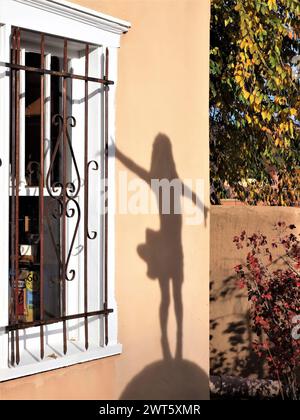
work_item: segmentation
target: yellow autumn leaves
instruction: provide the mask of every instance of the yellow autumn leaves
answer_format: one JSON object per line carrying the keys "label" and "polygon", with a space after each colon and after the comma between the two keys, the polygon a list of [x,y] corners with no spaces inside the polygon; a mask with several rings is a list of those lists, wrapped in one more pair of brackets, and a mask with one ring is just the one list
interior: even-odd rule
{"label": "yellow autumn leaves", "polygon": [[276,0],[268,0],[268,6],[270,10],[277,10],[277,7]]}

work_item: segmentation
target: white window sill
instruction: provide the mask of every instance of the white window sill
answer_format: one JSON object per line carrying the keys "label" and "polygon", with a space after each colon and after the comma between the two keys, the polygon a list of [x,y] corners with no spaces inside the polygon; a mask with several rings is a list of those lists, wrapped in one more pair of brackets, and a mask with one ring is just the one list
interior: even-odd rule
{"label": "white window sill", "polygon": [[68,351],[67,355],[63,355],[62,351],[54,350],[54,347],[45,346],[45,356],[44,360],[38,359],[38,352],[36,355],[28,351],[23,351],[21,358],[21,362],[19,366],[11,367],[4,369],[0,369],[0,382],[40,373],[65,367],[77,364],[95,360],[110,356],[117,355],[122,353],[122,345],[120,344],[110,345],[106,347],[99,347],[91,345],[87,351],[84,348],[84,344],[78,342],[68,341]]}

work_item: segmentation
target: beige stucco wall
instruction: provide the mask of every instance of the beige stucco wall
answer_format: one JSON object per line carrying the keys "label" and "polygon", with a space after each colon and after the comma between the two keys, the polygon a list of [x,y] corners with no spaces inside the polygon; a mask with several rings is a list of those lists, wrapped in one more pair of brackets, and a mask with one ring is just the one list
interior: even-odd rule
{"label": "beige stucco wall", "polygon": [[[183,334],[183,359],[167,361],[162,355],[159,309],[161,294],[158,281],[149,279],[145,263],[137,254],[137,247],[144,242],[146,229],[159,230],[159,217],[155,215],[148,216],[116,215],[116,275],[117,299],[119,307],[119,338],[124,347],[123,355],[0,384],[0,398],[90,398],[94,399],[115,398],[208,398],[207,376],[209,353],[208,301],[209,291],[209,216],[205,226],[182,226],[182,246],[184,257],[184,279],[182,294],[184,311]],[[154,139],[161,132],[170,139],[177,171],[181,178],[202,178],[205,182],[205,199],[208,206],[209,185],[208,180],[209,153],[208,149],[209,25],[209,0],[81,0],[76,2],[88,7],[128,20],[132,23],[132,29],[123,37],[120,53],[119,81],[117,104],[117,146],[132,160],[149,170]],[[173,299],[171,295],[168,330],[171,352],[175,354],[176,328]],[[160,245],[162,253],[175,239],[171,232],[166,241]],[[126,169],[118,162],[118,171]],[[129,180],[133,176],[128,170]]]}
{"label": "beige stucco wall", "polygon": [[[211,324],[211,339],[210,343],[211,351],[211,374],[217,374],[248,377],[265,377],[267,373],[264,365],[251,350],[251,343],[254,337],[251,331],[248,315],[248,302],[246,292],[237,288],[234,266],[244,262],[248,249],[237,250],[233,241],[233,237],[240,234],[244,230],[250,235],[254,233],[261,232],[271,240],[277,236],[273,226],[279,221],[284,221],[288,224],[295,224],[299,234],[300,230],[300,214],[298,208],[271,207],[263,206],[254,207],[232,205],[224,206],[211,206],[211,243],[210,271],[211,289],[210,320]],[[274,263],[277,259],[273,249]]]}

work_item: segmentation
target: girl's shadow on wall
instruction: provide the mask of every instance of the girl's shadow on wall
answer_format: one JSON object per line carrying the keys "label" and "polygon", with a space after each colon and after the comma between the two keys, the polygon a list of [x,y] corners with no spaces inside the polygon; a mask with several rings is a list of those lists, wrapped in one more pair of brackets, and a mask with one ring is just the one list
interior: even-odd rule
{"label": "girl's shadow on wall", "polygon": [[[161,295],[161,300],[159,310],[159,316],[161,331],[161,341],[163,356],[163,360],[145,368],[127,387],[121,398],[126,399],[136,398],[138,394],[148,399],[153,394],[159,399],[160,385],[169,384],[168,393],[174,397],[178,391],[178,398],[183,396],[185,391],[185,398],[198,398],[201,391],[201,385],[207,387],[207,378],[203,371],[196,365],[190,362],[182,360],[183,332],[183,305],[182,298],[183,270],[182,225],[181,197],[185,192],[192,199],[193,203],[206,213],[203,206],[199,199],[179,178],[173,156],[171,141],[166,135],[160,134],[154,139],[150,170],[148,171],[138,165],[116,148],[116,157],[131,171],[147,183],[154,193],[158,204],[160,224],[160,228],[157,232],[150,229],[146,230],[146,242],[137,247],[137,254],[147,263],[147,274],[150,279],[158,279]],[[172,358],[167,334],[167,325],[170,302],[171,286],[177,327],[175,358]],[[163,195],[163,188],[153,188],[153,180],[160,181],[164,180],[170,183],[175,180],[179,183],[181,189],[169,188],[167,197]]]}

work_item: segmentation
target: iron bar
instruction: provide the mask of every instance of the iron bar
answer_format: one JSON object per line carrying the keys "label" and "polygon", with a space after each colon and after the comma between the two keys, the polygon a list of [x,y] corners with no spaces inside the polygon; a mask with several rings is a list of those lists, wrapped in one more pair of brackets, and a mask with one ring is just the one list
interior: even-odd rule
{"label": "iron bar", "polygon": [[[66,228],[67,206],[67,198],[66,194],[67,184],[67,80],[65,77],[63,80],[63,178],[62,201],[62,280],[61,278],[62,286],[62,316],[65,317],[66,315]],[[65,72],[67,72],[68,64],[68,42],[66,38],[64,41],[64,48],[63,67]],[[63,349],[65,355],[67,352],[67,338],[66,320],[63,321]]]}
{"label": "iron bar", "polygon": [[[15,127],[16,131],[15,138],[15,152],[16,157],[15,170],[15,237],[15,304],[17,305],[16,314],[16,322],[18,325],[19,319],[19,307],[18,303],[19,295],[19,284],[18,284],[20,275],[19,268],[19,241],[20,237],[19,226],[19,211],[20,201],[19,197],[20,175],[20,71],[17,71],[16,76],[16,103],[15,101],[16,112],[15,117],[16,123]],[[20,45],[20,30],[19,27],[16,31],[16,63],[19,64],[21,56]],[[16,334],[16,360],[17,366],[20,361],[19,338],[19,333],[17,329]]]}
{"label": "iron bar", "polygon": [[24,71],[36,73],[44,75],[50,75],[56,77],[74,79],[91,82],[98,83],[105,85],[113,85],[114,83],[113,81],[106,79],[97,78],[93,77],[88,77],[81,75],[70,73],[66,71],[57,71],[44,68],[44,69],[19,64],[3,62],[0,62],[0,66],[7,67],[16,70],[24,70]]}
{"label": "iron bar", "polygon": [[[17,320],[17,304],[15,300],[15,284],[16,280],[15,273],[15,227],[16,223],[15,216],[16,216],[15,209],[15,145],[16,123],[15,114],[16,116],[16,71],[11,68],[11,81],[12,85],[11,94],[11,111],[12,115],[11,126],[11,185],[12,189],[11,206],[11,217],[10,240],[10,261],[11,265],[10,276],[11,281],[10,284],[11,289],[10,292],[11,295],[10,300],[9,321],[10,325],[12,323],[16,324]],[[12,63],[15,63],[16,57],[16,29],[14,29],[12,33],[11,59]],[[11,333],[11,365],[15,365],[15,335],[13,330]]]}
{"label": "iron bar", "polygon": [[[40,124],[41,128],[40,135],[40,150],[39,193],[39,224],[40,246],[40,320],[43,321],[44,317],[44,152],[45,130],[45,109],[44,105],[45,101],[45,76],[43,73],[41,76],[41,89]],[[45,39],[43,33],[41,36],[41,69],[45,69]],[[44,357],[44,333],[43,325],[40,326],[40,354],[42,360]]]}
{"label": "iron bar", "polygon": [[[108,140],[109,136],[108,127],[108,100],[109,86],[105,84],[105,182],[106,186],[105,197],[105,241],[104,251],[105,255],[104,268],[104,310],[107,310],[108,306]],[[105,79],[108,80],[109,74],[109,51],[106,47],[105,62]],[[108,317],[106,314],[105,319],[105,344],[108,345],[108,338],[109,334],[108,327]]]}
{"label": "iron bar", "polygon": [[84,313],[77,314],[73,315],[69,315],[63,316],[59,318],[51,318],[43,321],[43,322],[38,320],[30,323],[21,323],[14,325],[10,325],[6,327],[6,332],[12,331],[10,332],[16,331],[22,329],[34,328],[35,327],[50,325],[62,322],[67,322],[65,321],[80,319],[88,317],[99,316],[108,314],[113,313],[113,309],[109,309],[105,310],[101,310]]}
{"label": "iron bar", "polygon": [[[84,196],[84,312],[87,313],[88,309],[88,266],[87,268],[88,260],[87,254],[88,252],[87,248],[88,246],[88,197],[89,193],[88,170],[88,137],[89,133],[88,126],[89,111],[88,102],[88,81],[86,78],[85,83],[85,110],[84,133],[84,181],[85,185]],[[85,76],[88,77],[89,73],[89,46],[87,43],[86,47],[85,58]],[[86,351],[88,348],[88,319],[89,318],[85,317],[84,327],[85,333],[85,345]]]}

